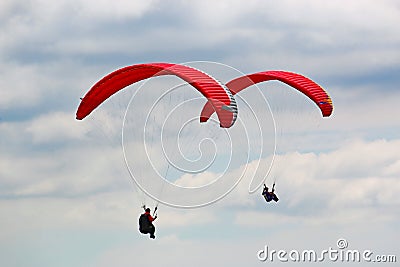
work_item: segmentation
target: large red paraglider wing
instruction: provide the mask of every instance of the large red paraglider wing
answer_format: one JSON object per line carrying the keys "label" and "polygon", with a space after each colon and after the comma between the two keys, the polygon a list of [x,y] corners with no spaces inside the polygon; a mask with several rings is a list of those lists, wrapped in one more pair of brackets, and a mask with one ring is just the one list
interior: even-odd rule
{"label": "large red paraglider wing", "polygon": [[[230,81],[226,85],[233,95],[250,86],[262,82],[272,80],[278,80],[287,84],[293,87],[301,92],[311,99],[319,108],[323,116],[327,117],[332,114],[333,108],[332,100],[324,89],[312,80],[299,74],[285,71],[264,71],[266,72],[261,72],[243,76]],[[200,122],[206,122],[215,111],[212,105],[208,103],[206,103],[201,113]]]}
{"label": "large red paraglider wing", "polygon": [[234,124],[237,116],[237,109],[235,100],[229,90],[224,85],[205,73],[194,68],[182,65],[169,63],[150,63],[146,64],[138,64],[122,68],[109,74],[96,83],[87,93],[82,99],[77,111],[76,116],[77,120],[82,120],[108,98],[120,90],[136,82],[152,77],[166,75],[174,75],[186,81],[194,87],[207,98],[210,105],[217,113],[221,127],[228,128]]}

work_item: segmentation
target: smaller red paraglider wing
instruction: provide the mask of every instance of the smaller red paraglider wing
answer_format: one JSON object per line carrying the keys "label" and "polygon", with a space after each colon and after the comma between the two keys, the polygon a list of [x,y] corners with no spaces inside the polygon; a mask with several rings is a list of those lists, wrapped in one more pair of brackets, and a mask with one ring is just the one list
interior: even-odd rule
{"label": "smaller red paraglider wing", "polygon": [[82,99],[77,111],[76,116],[77,120],[82,120],[108,98],[120,90],[134,83],[148,78],[165,75],[174,75],[182,79],[190,84],[206,97],[212,109],[216,111],[222,127],[228,128],[234,124],[237,114],[236,102],[229,90],[224,85],[205,73],[191,67],[177,64],[167,63],[149,63],[147,64],[138,64],[122,68],[109,74],[96,83],[87,93]]}
{"label": "smaller red paraglider wing", "polygon": [[[313,101],[320,109],[323,117],[327,117],[332,114],[333,108],[332,100],[324,89],[312,80],[299,74],[285,71],[265,71],[243,76],[230,81],[226,85],[233,95],[250,86],[262,82],[272,80],[278,80],[287,84],[293,87],[301,92]],[[200,115],[200,122],[206,122],[216,110],[208,103],[206,103]]]}

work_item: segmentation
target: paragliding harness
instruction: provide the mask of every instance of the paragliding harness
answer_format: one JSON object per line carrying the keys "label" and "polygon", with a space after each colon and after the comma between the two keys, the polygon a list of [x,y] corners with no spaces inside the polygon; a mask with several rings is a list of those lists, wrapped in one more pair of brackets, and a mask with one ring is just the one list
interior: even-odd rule
{"label": "paragliding harness", "polygon": [[275,185],[275,181],[273,184],[272,191],[270,192],[268,192],[268,189],[264,183],[264,188],[262,194],[267,202],[271,202],[273,199],[276,203],[279,200],[275,193],[274,194],[275,188],[274,190]]}
{"label": "paragliding harness", "polygon": [[[155,227],[152,222],[149,218],[149,214],[147,213],[146,212],[146,206],[143,202],[142,205],[143,210],[144,208],[145,213],[140,215],[139,220],[139,232],[143,234],[150,234],[150,238],[155,238],[154,231],[155,233]],[[158,206],[159,202],[158,201],[154,209],[152,216],[155,220],[157,218],[157,214]],[[169,164],[167,169],[165,177],[167,176],[169,168]]]}
{"label": "paragliding harness", "polygon": [[[143,213],[145,214],[141,214],[139,218],[139,231],[144,234],[152,233],[151,232],[152,228],[154,228],[154,225],[150,221],[147,214]],[[158,215],[156,213],[158,207],[156,206],[154,211],[153,213],[153,217]],[[145,210],[146,210],[146,206],[144,205],[141,207]]]}

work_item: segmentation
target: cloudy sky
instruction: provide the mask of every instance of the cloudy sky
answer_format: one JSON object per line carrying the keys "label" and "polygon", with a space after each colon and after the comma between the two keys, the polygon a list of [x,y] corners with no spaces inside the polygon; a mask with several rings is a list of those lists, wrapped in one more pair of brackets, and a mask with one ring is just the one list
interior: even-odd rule
{"label": "cloudy sky", "polygon": [[[396,255],[399,262],[400,184],[400,104],[400,75],[400,3],[394,0],[319,1],[315,0],[287,1],[178,1],[98,0],[94,1],[2,0],[0,7],[0,266],[136,266],[140,264],[151,266],[245,266],[280,265],[279,259],[260,261],[257,254],[262,249],[292,251],[338,249],[337,240],[343,237],[348,243],[348,250],[372,250],[374,255]],[[332,117],[322,119],[312,103],[286,86],[276,82],[260,84],[259,90],[271,106],[257,102],[250,110],[245,104],[261,97],[246,91],[239,102],[239,123],[226,132],[210,124],[186,131],[181,145],[183,150],[195,150],[193,140],[208,134],[217,140],[216,144],[230,149],[203,145],[203,156],[216,156],[216,166],[199,175],[171,172],[177,185],[186,186],[204,185],[218,178],[225,181],[202,193],[176,196],[172,189],[154,186],[168,200],[193,205],[214,199],[222,194],[219,190],[237,185],[228,195],[217,202],[197,209],[183,209],[160,204],[155,241],[137,232],[137,220],[143,202],[153,207],[156,202],[138,189],[126,168],[121,145],[123,115],[135,90],[140,91],[127,112],[126,128],[140,136],[144,126],[135,121],[135,112],[141,113],[140,103],[152,105],[162,91],[144,90],[182,81],[156,78],[154,84],[137,85],[119,94],[83,121],[74,120],[80,97],[101,77],[123,66],[152,62],[198,62],[191,64],[226,82],[236,74],[280,69],[301,73],[320,83],[331,94],[335,107]],[[271,130],[271,110],[278,125],[276,155],[266,183],[277,182],[278,203],[267,204],[258,193],[248,194],[251,177],[259,181],[272,162],[274,134]],[[153,171],[147,164],[140,170],[142,155],[136,138],[125,139],[127,156],[141,182],[152,181]],[[250,150],[248,158],[239,156],[249,146],[257,152],[257,128],[251,123],[252,111],[264,120],[262,154],[257,158]],[[170,110],[160,110],[148,120],[151,132]],[[160,161],[159,142],[153,141],[148,149],[156,167]],[[193,114],[201,110],[204,100],[198,99],[191,105]],[[193,96],[189,94],[166,104],[175,106]],[[180,116],[167,126],[183,123]],[[227,169],[222,165],[228,157],[231,161]],[[289,265],[306,265],[289,260]],[[160,164],[159,172],[165,172],[165,165]],[[233,145],[225,144],[230,135]]]}

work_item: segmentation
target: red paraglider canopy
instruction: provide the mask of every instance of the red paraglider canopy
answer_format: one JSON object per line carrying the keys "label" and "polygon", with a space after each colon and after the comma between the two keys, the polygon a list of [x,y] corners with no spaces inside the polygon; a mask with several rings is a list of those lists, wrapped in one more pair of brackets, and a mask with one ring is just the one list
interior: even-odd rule
{"label": "red paraglider canopy", "polygon": [[[323,116],[327,117],[332,114],[333,108],[332,100],[324,89],[312,80],[299,74],[285,71],[266,71],[264,72],[260,72],[243,76],[230,81],[226,85],[233,95],[250,86],[262,82],[272,80],[278,80],[291,86],[298,90],[311,99],[319,108]],[[206,103],[201,113],[200,122],[206,122],[215,111],[213,107],[208,103]]]}
{"label": "red paraglider canopy", "polygon": [[108,98],[120,90],[134,83],[148,78],[165,75],[174,75],[184,80],[190,84],[206,97],[211,108],[217,112],[221,127],[228,128],[234,124],[237,116],[237,109],[236,102],[231,93],[224,85],[205,73],[194,68],[182,65],[169,63],[150,63],[146,64],[138,64],[122,68],[109,74],[96,83],[87,93],[82,99],[77,111],[76,116],[77,120],[82,120]]}

